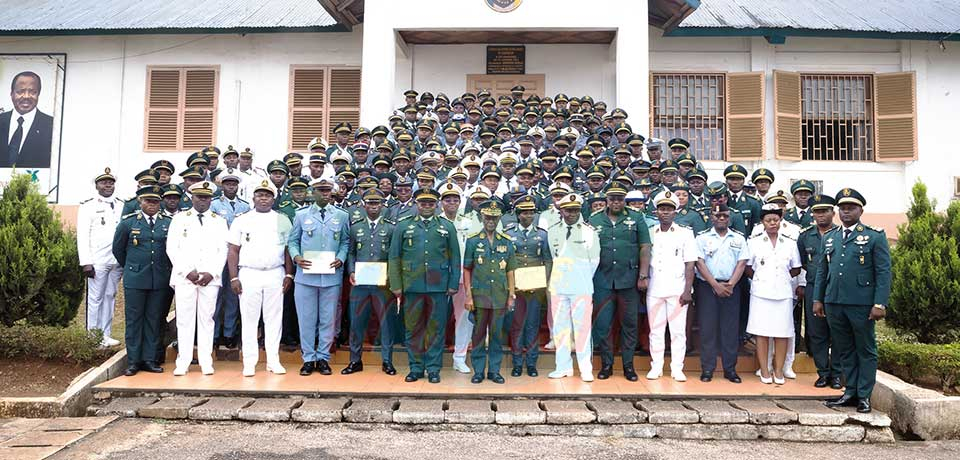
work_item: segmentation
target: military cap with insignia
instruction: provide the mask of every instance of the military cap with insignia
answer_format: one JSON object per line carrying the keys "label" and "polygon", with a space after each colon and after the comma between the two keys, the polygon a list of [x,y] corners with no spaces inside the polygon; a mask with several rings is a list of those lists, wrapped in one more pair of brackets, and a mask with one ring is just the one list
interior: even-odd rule
{"label": "military cap with insignia", "polygon": [[607,174],[599,165],[594,165],[588,169],[586,173],[586,178],[589,179],[594,178],[607,179]]}
{"label": "military cap with insignia", "polygon": [[483,169],[480,176],[481,180],[492,176],[498,178],[498,179],[502,177],[501,173],[498,167],[492,166]]}
{"label": "military cap with insignia", "polygon": [[206,153],[200,152],[195,152],[188,156],[186,163],[188,167],[200,164],[204,164],[205,165],[209,164],[209,157]]}
{"label": "military cap with insignia", "polygon": [[436,177],[432,170],[426,167],[421,167],[416,173],[416,178],[422,180],[435,180]]}
{"label": "military cap with insignia", "polygon": [[766,203],[779,203],[786,204],[788,203],[788,199],[783,190],[778,190],[775,194],[768,196],[765,200]]}
{"label": "military cap with insignia", "polygon": [[772,171],[766,168],[759,168],[752,173],[751,177],[751,181],[755,184],[760,180],[767,180],[771,182],[771,183],[775,181],[775,177]]}
{"label": "military cap with insignia", "polygon": [[626,188],[617,181],[615,181],[608,187],[605,192],[607,196],[614,197],[621,197],[625,196],[628,192]]}
{"label": "military cap with insignia", "polygon": [[229,181],[235,181],[239,183],[241,180],[237,170],[233,168],[228,168],[224,170],[222,175],[219,175],[221,183]]}
{"label": "military cap with insignia", "polygon": [[573,172],[569,166],[563,166],[553,173],[552,179],[555,181],[562,178],[566,178],[573,179]]}
{"label": "military cap with insignia", "polygon": [[183,178],[191,178],[189,177],[198,178],[203,178],[205,174],[206,170],[201,166],[191,166],[186,169],[179,174]]}
{"label": "military cap with insignia", "polygon": [[346,164],[336,170],[337,177],[356,177],[356,172],[354,168],[350,165]]}
{"label": "military cap with insignia", "polygon": [[459,197],[462,196],[462,190],[455,183],[447,182],[440,186],[440,195],[441,199],[447,196],[455,196]]}
{"label": "military cap with insignia", "polygon": [[678,171],[678,163],[671,159],[669,159],[661,162],[659,170],[663,173],[664,172],[674,171]]}
{"label": "military cap with insignia", "polygon": [[175,171],[173,164],[167,160],[158,160],[151,165],[151,169],[158,170],[164,170],[168,171],[168,173],[172,175]]}
{"label": "military cap with insignia", "polygon": [[316,190],[336,189],[336,184],[332,177],[322,176],[311,180],[309,184],[312,187]]}
{"label": "military cap with insignia", "polygon": [[422,188],[414,192],[414,200],[418,202],[423,201],[439,201],[440,197],[439,193],[435,189],[431,188]]}
{"label": "military cap with insignia", "polygon": [[834,198],[827,195],[818,194],[813,196],[812,196],[808,202],[808,204],[811,210],[822,209],[831,209],[835,206],[836,202]]}
{"label": "military cap with insignia", "polygon": [[602,157],[596,160],[595,164],[603,168],[612,168],[613,166],[612,160],[608,157],[606,156],[602,156]]}
{"label": "military cap with insignia", "polygon": [[780,206],[774,203],[767,203],[761,206],[760,217],[762,219],[767,215],[773,214],[782,217],[783,211]]}
{"label": "military cap with insignia", "polygon": [[489,199],[478,206],[479,213],[483,216],[496,217],[502,217],[504,210],[503,204],[499,200],[493,199]]}
{"label": "military cap with insignia", "polygon": [[662,191],[655,196],[654,201],[654,206],[658,207],[662,205],[669,205],[675,208],[679,207],[679,201],[675,194],[668,190],[666,191]]}
{"label": "military cap with insignia", "polygon": [[614,130],[615,133],[623,132],[632,133],[632,129],[630,125],[626,122],[616,123]]}
{"label": "military cap with insignia", "polygon": [[326,154],[322,152],[312,153],[309,158],[309,163],[314,163],[327,164],[327,158]]}
{"label": "military cap with insignia", "polygon": [[865,197],[855,189],[849,188],[843,188],[836,194],[835,199],[836,205],[839,206],[843,204],[850,203],[858,205],[862,207],[865,206],[866,202]]}
{"label": "military cap with insignia", "polygon": [[283,158],[284,163],[289,166],[293,166],[297,165],[302,164],[303,155],[295,152],[287,153]]}
{"label": "military cap with insignia", "polygon": [[356,186],[359,189],[364,190],[372,188],[376,188],[379,184],[377,178],[371,175],[369,176],[365,176],[357,181]]}
{"label": "military cap with insignia", "polygon": [[620,108],[615,108],[611,113],[611,117],[614,118],[624,118],[624,119],[628,118],[628,115],[626,111]]}
{"label": "military cap with insignia", "polygon": [[161,193],[163,198],[171,196],[181,197],[183,193],[181,189],[178,185],[174,184],[167,184],[161,187]]}
{"label": "military cap with insignia", "polygon": [[742,165],[736,164],[731,164],[725,168],[723,173],[725,178],[737,177],[742,178],[746,178],[747,174],[746,169]]}
{"label": "military cap with insignia", "polygon": [[618,146],[617,147],[614,152],[614,156],[621,155],[630,155],[630,151],[627,145],[622,144]]}
{"label": "military cap with insignia", "polygon": [[645,160],[635,160],[629,164],[630,169],[636,171],[644,172],[650,170],[650,162]]}
{"label": "military cap with insignia", "polygon": [[805,179],[801,179],[796,181],[791,185],[790,190],[791,194],[795,194],[800,191],[807,191],[811,193],[816,193],[815,187],[813,183]]}
{"label": "military cap with insignia", "polygon": [[537,206],[536,200],[531,196],[529,195],[525,195],[514,201],[513,205],[515,210],[519,212],[531,210],[535,211]]}
{"label": "military cap with insignia", "polygon": [[309,183],[301,177],[292,177],[287,182],[287,187],[292,189],[293,188],[307,188]]}
{"label": "military cap with insignia", "polygon": [[148,186],[140,187],[137,191],[135,196],[139,199],[155,199],[159,200],[162,195],[162,188],[157,185],[146,185]]}
{"label": "military cap with insignia", "polygon": [[398,177],[394,184],[395,189],[396,188],[403,187],[412,187],[413,183],[411,179],[407,176],[401,176],[403,177]]}
{"label": "military cap with insignia", "polygon": [[215,192],[217,188],[213,182],[209,181],[201,181],[196,183],[189,187],[189,191],[192,195],[202,197],[212,197]]}
{"label": "military cap with insignia", "polygon": [[748,191],[752,192],[756,190],[756,186],[752,181],[748,180],[744,182],[743,188]]}
{"label": "military cap with insignia", "polygon": [[559,206],[562,209],[570,209],[581,208],[583,205],[583,199],[580,195],[573,193],[568,193],[565,197],[561,199]]}
{"label": "military cap with insignia", "polygon": [[359,151],[367,151],[369,150],[369,146],[366,142],[358,141],[359,142],[355,142],[352,146],[354,152]]}
{"label": "military cap with insignia", "polygon": [[676,148],[689,149],[690,143],[686,140],[682,138],[673,138],[668,141],[668,148],[672,149]]}
{"label": "military cap with insignia", "polygon": [[675,192],[679,190],[687,191],[688,192],[690,191],[689,187],[686,182],[677,182],[679,183],[672,184],[668,186],[668,190]]}
{"label": "military cap with insignia", "polygon": [[727,194],[728,189],[725,183],[717,181],[713,181],[706,188],[704,192],[707,196],[721,196]]}
{"label": "military cap with insignia", "polygon": [[684,179],[688,182],[694,178],[700,178],[706,182],[708,178],[708,174],[704,171],[698,168],[692,168],[685,174]]}
{"label": "military cap with insignia", "polygon": [[606,199],[606,193],[602,192],[589,192],[583,195],[585,204],[592,205],[594,202],[603,201]]}
{"label": "military cap with insignia", "polygon": [[372,188],[363,192],[362,198],[365,203],[376,203],[383,202],[385,199],[383,192],[376,188]]}
{"label": "military cap with insignia", "polygon": [[111,180],[116,181],[116,177],[111,173],[111,168],[107,167],[108,168],[104,168],[104,171],[96,176],[93,182],[96,183],[102,180]]}
{"label": "military cap with insignia", "polygon": [[627,139],[627,143],[632,146],[643,145],[644,141],[645,141],[645,137],[636,133],[632,133]]}
{"label": "military cap with insignia", "polygon": [[152,168],[150,169],[145,169],[133,177],[138,183],[155,184],[160,181],[160,174],[156,173],[158,172]]}
{"label": "military cap with insignia", "polygon": [[412,89],[408,89],[402,94],[406,97],[416,97],[420,94],[418,92]]}
{"label": "military cap with insignia", "polygon": [[683,165],[696,166],[696,160],[692,153],[688,152],[684,152],[678,156],[677,161],[676,159],[678,165]]}
{"label": "military cap with insignia", "polygon": [[203,150],[203,154],[204,152],[208,157],[209,158],[219,158],[221,151],[218,147],[214,146],[209,146]]}
{"label": "military cap with insignia", "polygon": [[267,168],[267,172],[270,173],[277,171],[280,171],[288,175],[289,171],[287,165],[283,161],[277,160],[273,160],[268,163]]}

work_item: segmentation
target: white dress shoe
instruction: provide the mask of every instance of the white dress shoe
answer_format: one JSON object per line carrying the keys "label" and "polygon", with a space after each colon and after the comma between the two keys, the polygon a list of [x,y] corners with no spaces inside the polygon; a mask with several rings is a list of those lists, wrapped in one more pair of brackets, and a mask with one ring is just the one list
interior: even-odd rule
{"label": "white dress shoe", "polygon": [[682,371],[673,371],[675,372],[671,372],[671,377],[676,381],[681,382],[685,382],[687,379],[685,375]]}
{"label": "white dress shoe", "polygon": [[472,373],[471,369],[466,365],[464,361],[456,360],[456,358],[453,362],[453,366],[456,371],[464,374],[468,374]]}
{"label": "white dress shoe", "polygon": [[244,366],[242,373],[243,377],[251,377],[255,376],[255,368],[253,367],[248,367]]}
{"label": "white dress shoe", "polygon": [[210,375],[214,374],[214,369],[211,365],[210,367],[201,367],[201,371],[203,375]]}
{"label": "white dress shoe", "polygon": [[[758,377],[762,377],[762,374],[760,369],[756,369],[758,370],[754,374]],[[770,372],[772,373],[772,369]]]}
{"label": "white dress shoe", "polygon": [[777,385],[784,385],[786,381],[784,378],[777,378],[775,375],[773,378],[773,382]]}
{"label": "white dress shoe", "polygon": [[102,344],[106,346],[106,347],[110,347],[119,345],[120,343],[119,341],[108,336],[104,336]]}
{"label": "white dress shoe", "polygon": [[646,374],[646,378],[649,380],[654,380],[658,379],[662,376],[663,372],[662,369],[652,369]]}
{"label": "white dress shoe", "polygon": [[568,371],[563,371],[557,370],[553,371],[548,374],[548,378],[552,379],[556,379],[573,376],[573,371],[572,369]]}
{"label": "white dress shoe", "polygon": [[267,364],[266,368],[268,372],[270,372],[274,374],[281,375],[286,374],[286,370],[283,366],[278,363],[274,364]]}
{"label": "white dress shoe", "polygon": [[544,347],[545,349],[550,350],[555,350],[556,347],[553,340],[550,340]]}
{"label": "white dress shoe", "polygon": [[761,383],[764,384],[772,384],[773,382],[773,378],[769,377],[764,378],[761,374],[760,379]]}
{"label": "white dress shoe", "polygon": [[797,374],[795,372],[792,368],[793,367],[787,367],[784,371],[784,377],[790,379],[795,379],[797,378]]}
{"label": "white dress shoe", "polygon": [[176,367],[173,372],[174,377],[175,376],[182,376],[186,375],[188,368],[186,367]]}
{"label": "white dress shoe", "polygon": [[594,381],[594,376],[592,372],[588,372],[590,373],[583,373],[582,372],[581,377],[584,382],[590,382]]}

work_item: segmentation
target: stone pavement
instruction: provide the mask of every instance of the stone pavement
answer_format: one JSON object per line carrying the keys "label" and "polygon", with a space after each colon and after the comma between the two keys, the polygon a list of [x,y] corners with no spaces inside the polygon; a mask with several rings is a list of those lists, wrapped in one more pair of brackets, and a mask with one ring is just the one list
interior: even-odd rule
{"label": "stone pavement", "polygon": [[818,401],[753,399],[739,400],[619,400],[606,398],[597,400],[475,399],[369,398],[319,398],[295,397],[273,398],[199,397],[169,396],[165,397],[123,397],[103,400],[87,409],[90,415],[210,421],[240,420],[254,422],[342,423],[346,424],[388,426],[398,430],[480,432],[514,435],[560,435],[713,440],[775,440],[809,442],[852,442],[885,443],[894,442],[890,417],[877,411],[869,415],[827,408]]}
{"label": "stone pavement", "polygon": [[48,457],[67,446],[101,429],[118,418],[117,416],[99,416],[95,417],[39,419],[25,419],[21,418],[5,419],[0,419],[0,460],[22,460],[43,459]]}

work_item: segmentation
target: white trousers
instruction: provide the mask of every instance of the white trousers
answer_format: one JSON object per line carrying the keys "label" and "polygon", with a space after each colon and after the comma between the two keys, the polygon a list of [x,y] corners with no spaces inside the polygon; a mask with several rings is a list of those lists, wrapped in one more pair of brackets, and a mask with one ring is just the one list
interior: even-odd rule
{"label": "white trousers", "polygon": [[262,314],[264,326],[264,339],[266,360],[269,365],[276,365],[280,364],[279,353],[280,336],[282,332],[283,304],[282,277],[284,269],[279,267],[280,281],[266,285],[261,281],[265,278],[276,279],[276,270],[260,270],[241,268],[238,275],[243,289],[239,297],[242,329],[242,359],[244,368],[254,368],[259,360],[259,347],[257,334],[259,320]]}
{"label": "white trousers", "polygon": [[469,316],[469,312],[465,310],[466,295],[461,277],[461,281],[458,292],[452,298],[455,323],[455,339],[453,359],[462,363],[465,363],[468,349],[471,342],[474,325]]}
{"label": "white trousers", "polygon": [[671,372],[682,372],[686,350],[686,337],[685,332],[688,307],[680,305],[679,296],[661,297],[647,296],[647,317],[650,330],[649,343],[651,358],[651,370],[656,369],[662,370],[664,365],[665,343],[665,329],[669,323],[671,337]]}
{"label": "white trousers", "polygon": [[568,295],[551,293],[551,302],[553,321],[553,329],[552,336],[556,349],[556,370],[562,372],[571,371],[573,366],[573,359],[571,355],[571,347],[576,353],[577,361],[581,375],[592,373],[592,341],[591,337],[592,327],[592,295]]}
{"label": "white trousers", "polygon": [[93,330],[98,329],[103,331],[104,337],[110,337],[112,329],[112,324],[114,316],[115,300],[119,282],[124,267],[114,264],[102,266],[94,266],[96,276],[87,279],[86,330]]}
{"label": "white trousers", "polygon": [[196,331],[197,353],[197,359],[201,367],[212,367],[213,361],[212,355],[213,347],[214,321],[213,317],[216,309],[216,302],[220,286],[207,285],[203,287],[192,285],[175,285],[176,319],[178,343],[178,355],[176,361],[176,367],[186,369],[192,360],[194,336]]}

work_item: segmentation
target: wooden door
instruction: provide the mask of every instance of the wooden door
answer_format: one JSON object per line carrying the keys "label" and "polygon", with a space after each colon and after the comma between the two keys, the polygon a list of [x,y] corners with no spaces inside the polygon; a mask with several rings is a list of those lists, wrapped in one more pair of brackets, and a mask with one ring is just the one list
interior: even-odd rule
{"label": "wooden door", "polygon": [[535,94],[544,98],[545,90],[545,74],[505,75],[469,74],[466,77],[466,90],[475,94],[482,89],[488,89],[494,99],[502,95],[510,96],[510,89],[517,85],[521,85],[525,87],[524,97]]}

